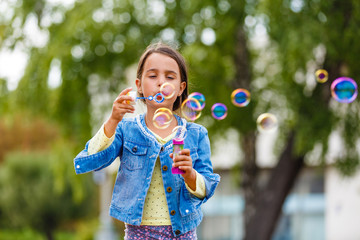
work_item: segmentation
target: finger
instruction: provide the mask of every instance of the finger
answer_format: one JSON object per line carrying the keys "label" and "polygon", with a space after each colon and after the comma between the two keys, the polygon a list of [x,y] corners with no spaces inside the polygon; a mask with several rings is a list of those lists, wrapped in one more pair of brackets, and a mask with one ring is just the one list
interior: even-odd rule
{"label": "finger", "polygon": [[180,161],[178,162],[174,162],[172,165],[172,167],[178,167],[182,166],[193,167],[191,162],[184,161]]}
{"label": "finger", "polygon": [[186,172],[191,172],[192,168],[193,167],[185,166],[181,166],[177,167],[181,170],[182,170]]}
{"label": "finger", "polygon": [[118,104],[114,104],[114,108],[120,110],[120,111],[123,110],[129,110],[134,111],[135,109],[136,108],[132,105],[123,103],[116,103]]}
{"label": "finger", "polygon": [[131,96],[127,95],[120,95],[115,99],[114,103],[122,103],[128,101],[134,101],[134,100]]}
{"label": "finger", "polygon": [[192,168],[192,165],[190,163],[181,161],[182,162],[177,162],[172,164],[172,167],[187,167]]}
{"label": "finger", "polygon": [[120,92],[121,93],[117,96],[119,97],[125,95],[131,91],[132,89],[132,87],[129,87]]}
{"label": "finger", "polygon": [[179,155],[175,156],[174,160],[173,158],[174,162],[184,161],[187,161],[192,162],[192,160],[189,156],[185,155]]}
{"label": "finger", "polygon": [[190,149],[184,149],[180,151],[179,154],[182,155],[190,156]]}

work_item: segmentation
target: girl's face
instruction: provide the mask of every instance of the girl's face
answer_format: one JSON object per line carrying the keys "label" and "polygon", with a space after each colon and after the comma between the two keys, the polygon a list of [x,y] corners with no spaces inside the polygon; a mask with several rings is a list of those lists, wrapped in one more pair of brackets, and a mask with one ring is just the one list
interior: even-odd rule
{"label": "girl's face", "polygon": [[160,92],[160,87],[166,82],[171,83],[175,88],[175,94],[170,99],[165,99],[162,103],[158,103],[154,100],[150,101],[146,98],[146,104],[148,108],[150,107],[156,109],[161,107],[165,107],[171,110],[175,101],[177,97],[181,95],[184,90],[186,86],[186,82],[181,82],[181,79],[179,67],[176,61],[172,58],[166,55],[159,53],[151,53],[146,60],[143,69],[143,73],[141,79],[136,79],[136,83],[139,93],[144,95],[144,97],[154,96]]}

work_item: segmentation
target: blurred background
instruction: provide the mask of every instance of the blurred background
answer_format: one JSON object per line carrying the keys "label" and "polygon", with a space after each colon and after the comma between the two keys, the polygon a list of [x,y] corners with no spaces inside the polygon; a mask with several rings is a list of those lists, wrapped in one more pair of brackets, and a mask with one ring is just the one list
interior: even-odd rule
{"label": "blurred background", "polygon": [[[358,98],[350,103],[337,102],[331,95],[330,86],[335,79],[344,76],[352,78],[359,84],[360,68],[358,63],[360,54],[360,2],[356,0],[206,0],[202,1],[172,0],[1,0],[0,5],[0,239],[58,240],[123,239],[124,224],[108,217],[108,205],[118,164],[95,174],[74,175],[73,159],[109,115],[113,101],[122,89],[134,84],[137,61],[147,45],[160,40],[178,48],[186,59],[189,69],[190,92],[199,92],[205,95],[206,104],[201,116],[196,122],[205,126],[209,131],[214,169],[222,178],[214,197],[203,206],[204,219],[197,231],[200,240],[246,239],[257,240],[360,239],[360,230],[357,225],[360,216],[359,129],[360,108]],[[261,113],[273,113],[279,124],[273,132],[258,131],[256,120]],[[236,107],[231,102],[230,95],[237,87],[251,91],[251,102],[245,107]],[[211,106],[216,102],[224,103],[228,109],[227,118],[217,121],[211,115]],[[318,68],[328,71],[328,80],[323,83],[317,82],[315,72]],[[135,106],[138,111],[144,111],[144,106]]]}

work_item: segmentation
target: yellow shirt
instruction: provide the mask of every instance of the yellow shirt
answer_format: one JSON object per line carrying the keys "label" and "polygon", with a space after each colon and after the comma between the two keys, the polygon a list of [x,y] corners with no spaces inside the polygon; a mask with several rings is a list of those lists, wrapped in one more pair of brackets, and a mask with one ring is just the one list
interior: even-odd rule
{"label": "yellow shirt", "polygon": [[[171,225],[170,217],[166,200],[165,191],[162,179],[161,166],[159,158],[158,158],[155,165],[153,174],[149,189],[146,196],[143,212],[142,225]],[[107,137],[104,132],[104,124],[91,140],[90,140],[88,148],[88,154],[90,155],[96,153],[105,149],[110,146],[114,139],[114,135],[110,138]],[[185,185],[189,192],[199,198],[204,198],[206,194],[205,183],[202,175],[196,171],[196,189],[194,192],[186,183]],[[169,141],[173,138],[173,134],[163,139],[159,136],[152,132],[156,138],[162,145]]]}

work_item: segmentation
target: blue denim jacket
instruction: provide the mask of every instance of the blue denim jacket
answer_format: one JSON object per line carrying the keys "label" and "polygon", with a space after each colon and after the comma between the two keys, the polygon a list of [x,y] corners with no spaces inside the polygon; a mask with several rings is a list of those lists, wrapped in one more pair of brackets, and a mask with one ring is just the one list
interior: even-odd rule
{"label": "blue denim jacket", "polygon": [[180,235],[189,231],[197,227],[201,222],[203,215],[201,211],[200,206],[208,200],[213,194],[220,180],[220,176],[214,173],[210,159],[210,144],[206,129],[204,127],[194,123],[190,123],[180,117],[175,115],[179,125],[186,125],[187,131],[187,136],[184,142],[184,148],[190,149],[190,153],[193,163],[193,168],[204,177],[205,182],[206,194],[205,199],[200,199],[193,195],[187,190],[183,177],[179,174],[171,174],[171,168],[173,161],[169,156],[172,151],[172,140],[163,145],[158,142],[155,137],[148,129],[145,123],[144,114],[131,118],[125,118],[118,124],[113,142],[107,149],[89,156],[87,151],[89,142],[86,145],[85,149],[77,155],[74,161],[75,170],[77,174],[100,170],[109,165],[114,161],[116,157],[120,156],[120,165],[114,187],[110,210],[110,215],[115,218],[126,223],[134,225],[141,225],[142,215],[146,195],[149,188],[156,160],[159,156],[162,168],[162,175],[173,232],[176,235]]}

